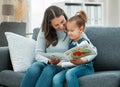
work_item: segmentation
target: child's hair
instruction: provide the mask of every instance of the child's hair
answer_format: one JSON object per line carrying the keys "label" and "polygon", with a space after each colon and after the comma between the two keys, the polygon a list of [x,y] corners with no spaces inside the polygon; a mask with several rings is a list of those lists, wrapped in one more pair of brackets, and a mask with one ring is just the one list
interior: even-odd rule
{"label": "child's hair", "polygon": [[87,17],[86,13],[82,10],[79,12],[77,12],[75,16],[71,17],[68,21],[76,21],[77,26],[79,27],[83,26],[83,29],[85,29],[85,25],[87,21]]}

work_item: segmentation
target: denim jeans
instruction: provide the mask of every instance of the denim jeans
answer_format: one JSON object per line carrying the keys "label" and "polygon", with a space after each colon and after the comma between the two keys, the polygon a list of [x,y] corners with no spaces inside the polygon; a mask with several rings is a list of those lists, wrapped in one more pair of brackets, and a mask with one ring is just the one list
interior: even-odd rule
{"label": "denim jeans", "polygon": [[20,87],[52,87],[52,83],[53,77],[56,73],[62,70],[62,68],[54,65],[51,65],[40,62],[36,62],[32,64],[32,65],[27,71],[23,79]]}
{"label": "denim jeans", "polygon": [[90,63],[84,64],[70,68],[66,68],[66,69],[56,74],[53,79],[53,87],[65,87],[63,86],[65,81],[67,82],[67,86],[70,87],[80,87],[78,80],[79,77],[90,74],[94,73],[94,70],[92,62],[88,62]]}

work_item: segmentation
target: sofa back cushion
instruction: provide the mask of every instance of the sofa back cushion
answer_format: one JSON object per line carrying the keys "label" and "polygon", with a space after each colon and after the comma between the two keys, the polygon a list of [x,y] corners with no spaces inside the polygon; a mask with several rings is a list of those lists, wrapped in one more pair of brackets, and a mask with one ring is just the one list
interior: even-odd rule
{"label": "sofa back cushion", "polygon": [[32,39],[37,40],[37,38],[40,28],[38,27],[39,28],[34,28],[33,33]]}
{"label": "sofa back cushion", "polygon": [[86,33],[89,38],[93,44],[97,47],[98,53],[97,58],[96,56],[94,66],[96,71],[112,70],[120,70],[120,27],[87,27],[86,29]]}
{"label": "sofa back cushion", "polygon": [[8,69],[13,70],[10,58],[9,49],[8,47],[0,47],[0,72],[3,70],[7,70]]}
{"label": "sofa back cushion", "polygon": [[4,33],[7,32],[11,32],[19,34],[23,36],[26,36],[26,23],[24,22],[2,22],[0,26],[0,47],[4,46],[8,46],[8,43]]}

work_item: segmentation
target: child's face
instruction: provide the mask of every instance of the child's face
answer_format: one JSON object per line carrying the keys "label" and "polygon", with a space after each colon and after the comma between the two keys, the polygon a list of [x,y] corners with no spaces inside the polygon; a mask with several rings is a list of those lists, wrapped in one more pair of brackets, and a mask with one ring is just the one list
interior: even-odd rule
{"label": "child's face", "polygon": [[83,27],[79,27],[77,26],[75,21],[71,21],[69,22],[68,20],[67,25],[67,33],[71,40],[72,38],[73,41],[77,41],[81,38],[83,30]]}

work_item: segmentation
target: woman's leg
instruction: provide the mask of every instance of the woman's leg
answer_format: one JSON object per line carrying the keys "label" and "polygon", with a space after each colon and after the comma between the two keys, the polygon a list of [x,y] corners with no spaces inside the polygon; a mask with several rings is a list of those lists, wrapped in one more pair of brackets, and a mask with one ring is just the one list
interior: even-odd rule
{"label": "woman's leg", "polygon": [[79,86],[78,77],[85,75],[91,74],[95,72],[94,71],[92,63],[90,63],[86,64],[80,65],[70,69],[66,72],[66,78],[68,87],[81,87]]}
{"label": "woman's leg", "polygon": [[64,85],[65,79],[65,75],[67,70],[64,70],[56,74],[53,78],[53,87],[63,87]]}
{"label": "woman's leg", "polygon": [[47,64],[45,64],[41,62],[37,62],[33,63],[29,69],[27,71],[23,79],[20,87],[35,87],[37,81],[41,73],[41,72],[46,65]]}
{"label": "woman's leg", "polygon": [[61,68],[63,67],[61,67],[54,65],[49,65],[45,67],[42,72],[39,78],[35,87],[52,87],[52,83],[54,75],[63,69]]}

